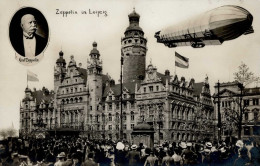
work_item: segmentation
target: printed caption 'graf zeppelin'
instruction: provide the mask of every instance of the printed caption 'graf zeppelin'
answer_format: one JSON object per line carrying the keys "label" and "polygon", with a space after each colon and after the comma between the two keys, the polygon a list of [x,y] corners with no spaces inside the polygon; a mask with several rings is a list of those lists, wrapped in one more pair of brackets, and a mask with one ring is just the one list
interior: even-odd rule
{"label": "printed caption 'graf zeppelin'", "polygon": [[85,15],[96,15],[97,17],[104,16],[102,17],[106,17],[108,16],[108,12],[105,10],[93,10],[91,9],[78,11],[74,10],[64,10],[56,9],[56,14],[62,15],[63,17],[67,17],[69,15],[76,15],[80,14]]}

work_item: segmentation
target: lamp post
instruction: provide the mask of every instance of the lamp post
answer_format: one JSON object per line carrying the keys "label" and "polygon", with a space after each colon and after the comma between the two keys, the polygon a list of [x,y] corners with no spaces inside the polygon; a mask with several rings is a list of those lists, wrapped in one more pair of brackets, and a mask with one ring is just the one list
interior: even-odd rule
{"label": "lamp post", "polygon": [[123,114],[122,105],[123,107],[122,100],[122,92],[123,94],[122,79],[123,79],[122,76],[123,76],[122,74],[123,60],[123,54],[121,50],[121,64],[120,62],[121,66],[120,64],[121,69],[119,70],[121,70],[120,73],[120,106],[121,104],[120,109],[120,138],[122,141],[123,137]]}
{"label": "lamp post", "polygon": [[217,123],[218,131],[218,139],[220,142],[221,138],[221,120],[220,105],[220,93],[219,95],[220,89],[220,84],[218,80],[217,86],[218,84],[217,88],[218,86],[218,101],[217,106],[218,104],[217,108],[218,106],[218,125]]}

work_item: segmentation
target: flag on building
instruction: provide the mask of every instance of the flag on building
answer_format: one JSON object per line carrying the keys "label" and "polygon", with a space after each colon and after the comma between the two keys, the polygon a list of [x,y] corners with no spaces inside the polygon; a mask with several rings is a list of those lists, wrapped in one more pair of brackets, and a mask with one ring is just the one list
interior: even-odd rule
{"label": "flag on building", "polygon": [[189,66],[189,59],[185,57],[180,55],[179,53],[175,52],[175,66],[182,68],[188,68]]}
{"label": "flag on building", "polygon": [[38,80],[37,75],[28,70],[27,71],[27,81],[39,81],[39,78]]}

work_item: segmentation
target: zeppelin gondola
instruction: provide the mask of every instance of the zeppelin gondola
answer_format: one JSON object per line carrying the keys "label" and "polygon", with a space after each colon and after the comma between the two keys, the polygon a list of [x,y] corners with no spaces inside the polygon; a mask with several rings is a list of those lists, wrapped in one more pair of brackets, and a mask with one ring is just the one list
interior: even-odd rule
{"label": "zeppelin gondola", "polygon": [[165,28],[160,31],[155,33],[155,37],[158,43],[162,43],[170,48],[180,46],[191,46],[194,48],[201,48],[207,45],[221,45],[225,41],[231,40],[237,38],[242,35],[246,35],[254,32],[252,25],[253,20],[253,16],[245,9],[241,7],[237,6],[229,5],[225,5],[227,6],[222,6],[201,14],[198,16],[185,21],[179,24]]}

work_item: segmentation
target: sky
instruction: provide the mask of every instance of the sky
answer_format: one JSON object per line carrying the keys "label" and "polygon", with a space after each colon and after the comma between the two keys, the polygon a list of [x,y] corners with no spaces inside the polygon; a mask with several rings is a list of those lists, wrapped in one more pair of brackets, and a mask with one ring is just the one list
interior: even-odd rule
{"label": "sky", "polygon": [[[260,4],[260,0],[196,0],[145,0],[141,1],[133,0],[92,0],[44,0],[40,1],[30,0],[2,0],[0,3],[0,69],[0,129],[11,127],[12,123],[16,129],[19,129],[19,114],[20,102],[25,95],[24,91],[27,85],[26,76],[27,70],[34,72],[39,77],[39,82],[29,82],[28,85],[31,89],[35,88],[40,89],[44,86],[52,91],[54,84],[53,77],[55,63],[59,55],[61,49],[64,53],[64,57],[68,63],[72,54],[78,65],[80,62],[85,69],[87,64],[87,59],[92,48],[92,43],[96,40],[103,64],[103,74],[107,73],[118,82],[120,73],[121,39],[124,35],[124,32],[129,25],[128,16],[135,8],[136,12],[140,14],[140,26],[143,30],[148,41],[147,45],[148,49],[146,56],[146,66],[151,62],[156,66],[158,71],[162,73],[167,69],[173,74],[175,70],[174,53],[175,51],[188,58],[189,58],[189,69],[183,69],[177,68],[176,72],[179,78],[183,76],[188,80],[194,78],[196,82],[202,82],[208,75],[212,95],[214,92],[214,86],[217,81],[224,82],[233,81],[233,73],[237,71],[240,64],[244,62],[256,76],[260,76],[260,12],[259,8]],[[225,42],[221,45],[215,46],[205,46],[204,48],[196,49],[189,47],[168,48],[162,44],[155,42],[154,33],[166,27],[177,23],[196,15],[223,5],[238,5],[248,10],[254,17],[253,23],[254,33],[247,35],[243,35],[236,39]],[[40,62],[33,66],[26,66],[19,63],[15,58],[15,52],[9,40],[9,24],[14,14],[22,7],[33,7],[39,10],[45,17],[48,23],[50,32],[48,45]],[[61,14],[56,14],[58,8],[59,11],[67,11],[78,12],[78,14],[71,14],[66,17]],[[101,15],[93,14],[94,11],[103,11]],[[89,14],[81,14],[81,11],[87,11]]]}

